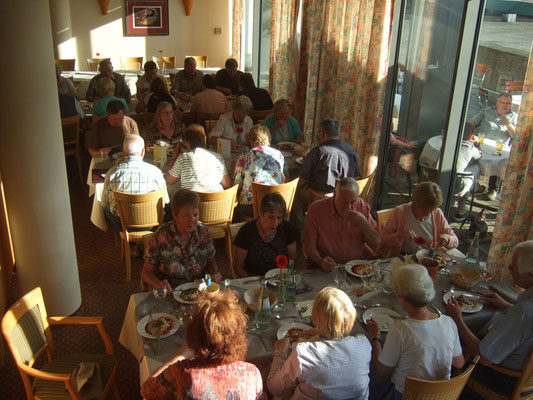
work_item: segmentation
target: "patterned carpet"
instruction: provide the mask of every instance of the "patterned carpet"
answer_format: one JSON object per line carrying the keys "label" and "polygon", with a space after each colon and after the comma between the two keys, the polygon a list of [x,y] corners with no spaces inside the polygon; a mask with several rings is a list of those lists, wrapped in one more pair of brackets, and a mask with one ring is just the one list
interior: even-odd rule
{"label": "patterned carpet", "polygon": [[[95,227],[89,219],[93,200],[87,196],[88,190],[87,185],[81,185],[74,168],[69,165],[69,174],[70,194],[79,271],[81,284],[82,304],[80,308],[74,315],[83,316],[100,315],[104,317],[104,325],[113,343],[119,366],[118,375],[118,384],[122,399],[140,399],[138,364],[132,354],[117,342],[130,295],[140,291],[140,273],[142,266],[142,259],[132,259],[132,282],[125,283],[125,264],[120,257],[120,247],[116,247],[112,231],[104,232]],[[52,331],[55,343],[59,354],[73,352],[103,352],[104,347],[95,328],[89,327],[82,328],[74,327],[54,327]],[[4,367],[0,369],[0,400],[20,400],[26,397],[21,378],[9,352]],[[217,252],[216,260],[223,274],[228,270],[223,240],[215,241]],[[22,296],[15,274],[10,285],[8,296],[8,307]]]}

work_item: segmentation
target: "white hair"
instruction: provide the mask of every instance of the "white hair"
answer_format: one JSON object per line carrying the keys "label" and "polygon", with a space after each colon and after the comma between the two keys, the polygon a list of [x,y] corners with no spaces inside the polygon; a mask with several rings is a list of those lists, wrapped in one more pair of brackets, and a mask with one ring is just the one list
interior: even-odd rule
{"label": "white hair", "polygon": [[141,155],[142,151],[144,148],[144,141],[142,137],[136,134],[132,134],[125,137],[123,144],[123,150],[126,155]]}
{"label": "white hair", "polygon": [[349,177],[345,177],[345,178],[339,180],[336,185],[336,191],[341,188],[351,191],[356,191],[359,195],[359,186],[354,178]]}
{"label": "white hair", "polygon": [[528,274],[533,274],[533,240],[530,240],[519,243],[513,249],[513,254],[516,254],[518,252],[517,260],[517,264],[518,270],[521,274],[530,273]]}
{"label": "white hair", "polygon": [[424,266],[417,264],[407,264],[409,265],[402,266],[394,270],[391,276],[391,287],[398,296],[403,297],[412,305],[416,307],[420,307],[424,306],[435,297],[435,292],[433,282]]}

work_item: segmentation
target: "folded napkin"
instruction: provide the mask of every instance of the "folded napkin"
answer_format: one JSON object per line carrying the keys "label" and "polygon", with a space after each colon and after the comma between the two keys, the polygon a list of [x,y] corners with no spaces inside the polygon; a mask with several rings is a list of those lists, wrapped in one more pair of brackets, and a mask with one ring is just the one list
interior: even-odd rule
{"label": "folded napkin", "polygon": [[103,390],[102,383],[100,364],[92,362],[83,362],[78,364],[72,373],[71,380],[83,399],[89,400],[96,399],[101,399]]}
{"label": "folded napkin", "polygon": [[519,293],[519,292],[510,282],[506,281],[502,281],[498,282],[489,284],[489,288],[493,290],[501,296],[507,301],[512,303],[516,303]]}
{"label": "folded napkin", "polygon": [[298,310],[298,308],[307,306],[309,308],[303,313],[302,314],[302,318],[312,317],[312,310],[314,302],[314,300],[305,300],[303,301],[299,301],[295,303],[297,308]]}

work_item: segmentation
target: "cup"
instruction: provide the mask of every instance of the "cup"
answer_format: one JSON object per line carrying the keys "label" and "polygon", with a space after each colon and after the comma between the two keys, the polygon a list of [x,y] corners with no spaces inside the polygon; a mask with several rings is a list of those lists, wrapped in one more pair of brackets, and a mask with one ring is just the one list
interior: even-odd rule
{"label": "cup", "polygon": [[496,144],[496,150],[498,151],[502,151],[503,147],[503,142],[502,140],[498,140]]}
{"label": "cup", "polygon": [[438,270],[440,265],[438,261],[433,259],[433,258],[424,257],[419,260],[420,264],[424,266],[427,270],[429,275],[432,279],[434,282],[437,277]]}
{"label": "cup", "polygon": [[283,283],[285,290],[285,301],[288,302],[294,302],[296,298],[295,299],[296,293],[296,283],[291,281],[286,281],[283,282]]}
{"label": "cup", "polygon": [[479,144],[483,144],[485,135],[484,133],[480,133],[478,136],[478,140]]}

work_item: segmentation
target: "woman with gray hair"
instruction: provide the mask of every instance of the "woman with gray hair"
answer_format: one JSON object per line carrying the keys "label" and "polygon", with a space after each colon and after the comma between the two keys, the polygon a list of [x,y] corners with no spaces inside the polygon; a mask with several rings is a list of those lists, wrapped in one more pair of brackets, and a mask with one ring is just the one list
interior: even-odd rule
{"label": "woman with gray hair", "polygon": [[356,311],[349,297],[341,290],[331,287],[326,287],[317,294],[313,304],[312,317],[315,328],[303,333],[311,337],[309,341],[297,342],[291,347],[291,341],[286,337],[276,342],[273,359],[267,382],[271,395],[282,395],[293,400],[300,399],[367,399],[369,379],[368,375],[371,356],[371,348],[366,337],[362,335],[349,336],[356,317]]}
{"label": "woman with gray hair", "polygon": [[[461,368],[464,364],[457,328],[450,317],[433,313],[428,310],[427,305],[435,296],[433,282],[424,266],[416,264],[411,264],[400,267],[391,275],[391,286],[398,297],[403,309],[409,314],[408,318],[398,322],[391,327],[382,350],[380,328],[377,322],[373,317],[366,321],[368,330],[372,336],[372,359],[377,379],[384,379],[390,376],[394,389],[394,399],[402,399],[406,376],[429,380],[442,380],[449,379],[451,366]],[[371,398],[380,399],[386,398],[382,392],[387,386],[382,384],[376,385],[371,384]]]}
{"label": "woman with gray hair", "polygon": [[243,145],[247,145],[246,136],[252,127],[253,123],[251,118],[247,115],[252,111],[253,108],[251,100],[246,96],[238,96],[232,104],[232,111],[231,111],[220,116],[217,124],[209,134],[209,143],[216,146],[218,137],[228,139],[231,141],[232,150],[237,150]]}
{"label": "woman with gray hair", "polygon": [[268,127],[272,135],[272,143],[275,144],[281,141],[289,141],[298,143],[302,143],[304,141],[304,137],[297,120],[291,116],[291,107],[289,102],[283,98],[274,102],[274,113],[267,116],[264,121],[264,125]]}

